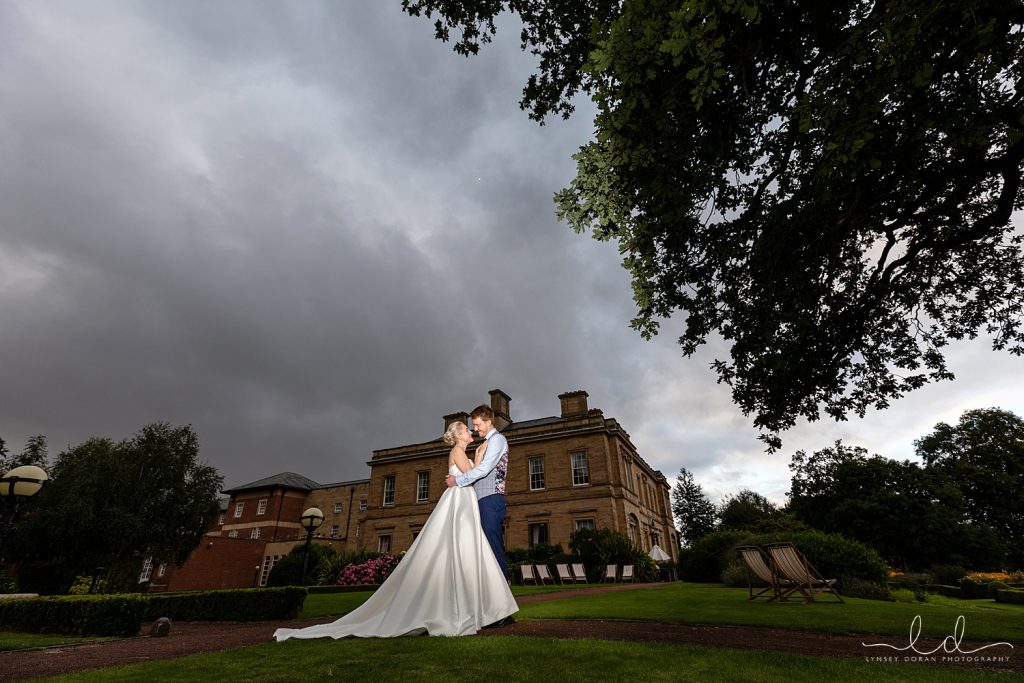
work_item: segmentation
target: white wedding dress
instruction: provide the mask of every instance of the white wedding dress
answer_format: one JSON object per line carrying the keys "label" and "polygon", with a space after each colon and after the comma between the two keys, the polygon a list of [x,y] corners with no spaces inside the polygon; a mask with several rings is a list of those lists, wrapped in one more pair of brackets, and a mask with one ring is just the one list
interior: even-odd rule
{"label": "white wedding dress", "polygon": [[[426,633],[433,636],[458,636],[474,634],[484,626],[502,620],[519,610],[481,527],[477,498],[473,487],[451,487],[444,492],[413,544],[386,581],[361,606],[334,622],[300,629],[278,629],[273,636],[278,642],[290,638],[396,637]],[[452,465],[450,473],[457,475],[460,471]]]}

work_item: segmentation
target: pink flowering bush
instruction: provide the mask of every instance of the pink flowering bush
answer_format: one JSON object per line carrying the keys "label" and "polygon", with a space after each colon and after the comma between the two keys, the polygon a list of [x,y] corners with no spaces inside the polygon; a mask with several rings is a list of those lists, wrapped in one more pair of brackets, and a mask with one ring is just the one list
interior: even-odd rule
{"label": "pink flowering bush", "polygon": [[359,564],[349,564],[342,570],[335,583],[343,585],[362,585],[383,583],[398,564],[400,558],[393,556],[388,552],[380,556]]}

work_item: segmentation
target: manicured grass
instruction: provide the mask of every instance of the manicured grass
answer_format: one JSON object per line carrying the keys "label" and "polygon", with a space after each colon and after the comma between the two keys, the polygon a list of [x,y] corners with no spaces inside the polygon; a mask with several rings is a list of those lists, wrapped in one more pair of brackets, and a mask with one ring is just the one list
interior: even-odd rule
{"label": "manicured grass", "polygon": [[856,659],[820,658],[755,651],[740,651],[680,646],[517,637],[419,638],[384,640],[339,640],[291,641],[241,648],[231,651],[81,673],[46,680],[92,682],[109,681],[149,683],[189,683],[199,681],[273,683],[291,681],[480,681],[569,682],[610,681],[697,682],[701,683],[753,681],[771,683],[851,682],[968,683],[1009,681],[1008,676],[965,671],[949,667],[875,663]]}
{"label": "manicured grass", "polygon": [[0,651],[30,648],[42,648],[101,639],[88,637],[61,635],[49,635],[0,631]]}
{"label": "manicured grass", "polygon": [[[89,671],[48,680],[71,681],[190,681],[212,679],[220,683],[330,680],[521,681],[701,681],[763,681],[785,683],[832,681],[905,681],[938,682],[1009,681],[1009,675],[965,670],[951,666],[877,662],[845,657],[814,657],[768,652],[593,640],[491,636],[487,637],[317,640],[270,643],[184,658]],[[980,642],[1024,642],[1024,606],[998,604],[990,601],[961,601],[951,604],[881,602],[847,598],[847,604],[748,602],[746,590],[712,585],[677,583],[626,591],[524,604],[517,618],[595,618],[780,627],[824,632],[892,635],[893,644],[905,644],[912,619],[919,614],[923,622],[921,642],[931,638],[931,644],[952,634],[958,615],[966,619],[964,640]],[[334,615],[349,611],[371,595],[367,592],[310,595],[302,617]],[[548,587],[515,587],[517,596],[547,591]]]}
{"label": "manicured grass", "polygon": [[[618,619],[681,623],[717,624],[784,628],[842,634],[855,633],[908,636],[915,615],[921,615],[921,637],[939,639],[952,634],[959,615],[965,619],[964,640],[1024,643],[1024,605],[1009,605],[986,600],[970,601],[949,600],[949,604],[892,602],[845,598],[846,603],[828,602],[830,595],[811,605],[800,602],[767,603],[763,600],[748,601],[746,589],[726,588],[717,584],[671,583],[654,587],[521,605],[517,619]],[[306,601],[302,618],[344,614],[360,604],[369,593],[310,595]],[[516,587],[514,594],[525,595],[521,587]]]}

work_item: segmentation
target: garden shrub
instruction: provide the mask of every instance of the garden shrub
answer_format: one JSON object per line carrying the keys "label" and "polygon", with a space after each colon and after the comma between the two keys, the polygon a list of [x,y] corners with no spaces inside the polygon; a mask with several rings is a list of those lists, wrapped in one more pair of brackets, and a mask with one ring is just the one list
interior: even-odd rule
{"label": "garden shrub", "polygon": [[969,577],[965,577],[960,581],[961,597],[972,600],[977,599],[983,599],[987,598],[987,583],[979,582]]}
{"label": "garden shrub", "polygon": [[925,592],[941,595],[952,598],[962,598],[963,594],[960,587],[951,585],[933,584],[924,584],[922,587]]}
{"label": "garden shrub", "polygon": [[813,530],[786,533],[756,534],[739,531],[718,531],[699,539],[682,551],[679,564],[680,572],[685,580],[700,582],[718,582],[727,566],[735,561],[737,547],[744,545],[766,546],[773,543],[790,542],[813,564],[824,577],[838,579],[841,590],[851,578],[881,584],[886,581],[888,571],[884,562],[877,552],[861,543],[836,534],[831,534]]}
{"label": "garden shrub", "polygon": [[736,548],[751,538],[751,532],[732,530],[712,532],[698,539],[681,551],[678,563],[679,572],[683,580],[694,582],[716,583],[721,580],[722,573],[728,565],[734,562],[737,556]]}
{"label": "garden shrub", "polygon": [[940,564],[930,568],[928,572],[928,583],[950,586],[955,585],[968,574],[967,570],[963,567],[958,565]]}
{"label": "garden shrub", "polygon": [[143,596],[107,595],[84,595],[80,596],[58,596],[0,601],[0,630],[35,633],[96,636],[132,637],[137,634],[144,619],[146,608],[146,600]]}
{"label": "garden shrub", "polygon": [[375,584],[373,585],[352,585],[333,584],[329,585],[319,585],[306,587],[308,594],[326,594],[369,591],[375,591],[379,586]]}
{"label": "garden shrub", "polygon": [[337,578],[336,583],[343,585],[356,585],[379,584],[383,583],[398,565],[401,558],[386,553],[360,564],[351,564],[345,567]]}
{"label": "garden shrub", "polygon": [[1000,603],[1017,604],[1024,604],[1024,590],[1009,588],[1011,589],[1001,589],[996,591],[995,600]]}
{"label": "garden shrub", "polygon": [[748,571],[744,563],[732,563],[722,573],[720,579],[723,584],[729,587],[739,588],[751,586],[760,588],[764,587],[768,584],[755,575],[748,576]]}
{"label": "garden shrub", "polygon": [[513,579],[519,583],[521,575],[520,567],[524,564],[547,564],[554,574],[552,564],[563,563],[581,562],[580,558],[575,558],[565,552],[561,544],[550,545],[546,544],[537,544],[526,548],[512,548],[505,550],[506,562]]}
{"label": "garden shrub", "polygon": [[1010,588],[1005,582],[996,580],[989,583],[986,587],[986,597],[995,600],[998,590],[1004,590]]}
{"label": "garden shrub", "polygon": [[597,582],[603,576],[606,564],[634,565],[635,580],[640,581],[654,581],[659,579],[658,566],[646,551],[634,545],[626,534],[609,529],[581,529],[572,534],[570,544],[571,552],[585,567],[590,582]]}
{"label": "garden shrub", "polygon": [[296,618],[301,610],[308,591],[302,587],[289,587],[250,589],[236,589],[172,593],[152,593],[145,596],[146,609],[145,618],[150,621],[166,616],[172,620],[191,621],[258,621]]}
{"label": "garden shrub", "polygon": [[885,584],[856,578],[849,578],[844,581],[842,588],[842,595],[847,596],[866,599],[886,601],[892,601],[893,597],[889,589]]}
{"label": "garden shrub", "polygon": [[[290,552],[275,563],[268,577],[266,585],[270,587],[297,586],[302,584],[302,571],[304,560],[304,543],[299,543],[294,546]],[[336,551],[330,546],[320,543],[312,543],[310,546],[306,577],[306,583],[316,583],[318,575],[317,567],[323,559],[338,555]]]}

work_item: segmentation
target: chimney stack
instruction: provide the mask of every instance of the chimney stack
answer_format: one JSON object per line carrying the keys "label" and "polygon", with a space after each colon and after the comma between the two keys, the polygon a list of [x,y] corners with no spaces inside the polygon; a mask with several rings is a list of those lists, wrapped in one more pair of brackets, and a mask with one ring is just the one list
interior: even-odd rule
{"label": "chimney stack", "polygon": [[491,400],[490,405],[495,415],[493,423],[495,428],[500,431],[512,422],[510,414],[510,397],[499,389],[489,391]]}
{"label": "chimney stack", "polygon": [[588,393],[582,390],[578,390],[558,395],[561,402],[561,417],[564,418],[588,414]]}
{"label": "chimney stack", "polygon": [[469,421],[469,413],[463,411],[444,416],[444,429],[441,434],[444,434],[453,422],[460,422],[468,425]]}

